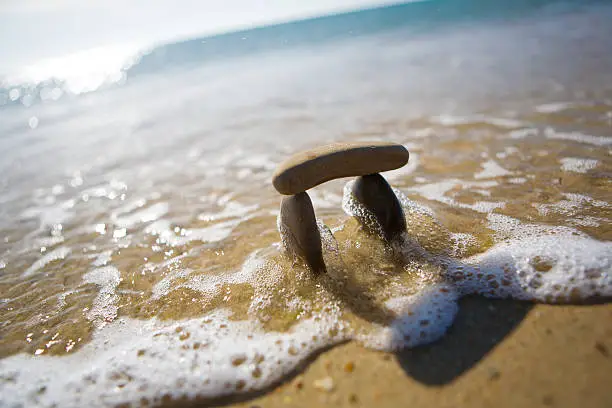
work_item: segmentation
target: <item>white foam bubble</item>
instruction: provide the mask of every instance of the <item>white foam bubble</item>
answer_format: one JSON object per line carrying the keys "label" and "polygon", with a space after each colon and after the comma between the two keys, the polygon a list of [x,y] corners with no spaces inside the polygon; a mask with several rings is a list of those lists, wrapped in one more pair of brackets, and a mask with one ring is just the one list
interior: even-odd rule
{"label": "white foam bubble", "polygon": [[180,238],[173,240],[173,245],[181,245],[187,242],[195,241],[208,242],[218,242],[228,237],[232,232],[236,226],[240,224],[241,220],[233,220],[212,225],[208,227],[202,228],[186,229]]}
{"label": "white foam bubble", "polygon": [[[474,293],[492,297],[524,299],[552,302],[586,300],[596,297],[612,297],[612,243],[597,241],[574,229],[567,227],[530,224],[523,224],[518,220],[500,214],[490,213],[488,217],[490,227],[496,231],[497,238],[503,240],[483,254],[479,254],[462,262],[449,259],[440,261],[448,267],[444,275],[454,282],[461,295]],[[588,202],[590,197],[578,195],[572,199]],[[462,240],[466,237],[454,235],[456,239]],[[604,201],[598,205],[608,205]],[[350,189],[344,193],[350,193]]]}
{"label": "white foam bubble", "polygon": [[603,220],[599,218],[588,216],[577,216],[572,220],[572,224],[575,225],[587,227],[598,227],[603,224],[601,223],[606,223],[607,221],[608,220]]}
{"label": "white foam bubble", "polygon": [[523,184],[528,181],[527,180],[527,179],[523,177],[517,177],[513,178],[507,179],[507,182],[514,184]]}
{"label": "white foam bubble", "polygon": [[150,222],[158,219],[168,213],[169,207],[167,203],[163,202],[159,202],[150,206],[124,216],[118,216],[114,214],[112,216],[113,221],[118,228],[129,228],[137,224]]}
{"label": "white foam bubble", "polygon": [[561,234],[581,236],[587,236],[581,232],[572,228],[564,226],[555,226],[535,224],[523,224],[518,219],[501,214],[495,213],[487,213],[488,227],[495,232],[494,236],[498,241],[502,241],[510,239],[520,239],[532,236],[551,234]]}
{"label": "white foam bubble", "polygon": [[106,266],[98,268],[92,270],[83,275],[83,281],[86,283],[91,283],[99,286],[99,292],[87,314],[87,318],[98,324],[112,321],[117,315],[117,305],[118,297],[115,290],[121,281],[120,273],[114,266]]}
{"label": "white foam bubble", "polygon": [[506,118],[492,117],[481,115],[462,116],[448,115],[439,115],[431,118],[431,122],[446,126],[468,125],[481,123],[503,128],[515,128],[523,126],[525,124],[518,120]]}
{"label": "white foam bubble", "polygon": [[604,136],[595,136],[586,134],[579,132],[559,132],[550,127],[544,129],[545,138],[552,139],[567,140],[599,146],[605,146],[612,145],[612,137]]}
{"label": "white foam bubble", "polygon": [[537,234],[507,241],[496,245],[484,253],[468,259],[465,264],[455,264],[448,269],[448,274],[462,294],[479,294],[491,297],[536,300],[544,302],[554,302],[573,301],[612,296],[612,243],[599,241],[558,229],[554,234]]}
{"label": "white foam bubble", "polygon": [[345,340],[344,328],[334,315],[324,314],[302,321],[285,333],[265,332],[258,323],[230,321],[228,311],[218,310],[200,318],[173,322],[121,318],[96,332],[92,341],[76,352],[62,357],[47,356],[15,355],[0,361],[0,369],[3,374],[0,389],[4,403],[8,406],[29,406],[33,407],[118,405],[124,403],[139,405],[144,398],[152,405],[158,405],[166,394],[174,398],[214,397],[247,392],[266,387],[281,379],[317,349]]}
{"label": "white foam bubble", "polygon": [[174,246],[181,246],[193,241],[210,242],[218,242],[228,237],[232,232],[236,226],[240,224],[243,220],[235,219],[230,220],[213,224],[207,227],[201,228],[180,229],[175,234],[175,227],[173,229],[170,221],[161,219],[151,224],[145,230],[146,233],[157,236],[158,243]]}
{"label": "white foam bubble", "polygon": [[484,169],[474,175],[474,179],[493,178],[508,175],[512,173],[502,167],[496,162],[493,160],[489,160],[481,164]]}
{"label": "white foam bubble", "polygon": [[466,233],[451,233],[452,244],[451,253],[452,256],[462,258],[467,248],[471,245],[476,244],[476,238],[472,234]]}
{"label": "white foam bubble", "polygon": [[[166,295],[174,288],[173,284],[175,280],[188,277],[192,271],[189,269],[178,269],[176,270],[172,270],[165,276],[153,286],[152,290],[151,299],[157,300]],[[183,285],[188,287],[188,285]]]}
{"label": "white foam bubble", "polygon": [[378,326],[372,333],[356,335],[356,339],[368,347],[381,350],[391,351],[430,343],[442,337],[453,322],[458,310],[458,294],[451,285],[443,283],[425,285],[414,295],[391,298],[384,305],[399,316],[388,326]]}
{"label": "white foam bubble", "polygon": [[97,254],[92,255],[96,258],[92,261],[92,266],[94,266],[98,267],[107,265],[111,260],[113,251],[111,250],[107,250]]}
{"label": "white foam bubble", "polygon": [[276,163],[269,156],[258,154],[248,153],[234,163],[238,166],[247,167],[253,169],[261,169],[271,171],[275,169]]}
{"label": "white foam bubble", "polygon": [[464,181],[456,179],[451,179],[434,183],[419,185],[406,190],[416,193],[427,199],[437,201],[454,207],[470,209],[479,212],[488,213],[497,208],[503,208],[505,204],[502,202],[497,202],[481,201],[470,204],[458,202],[453,198],[445,195],[450,191],[457,186],[466,187],[479,187],[488,188],[499,185],[496,181],[480,181],[476,182]]}
{"label": "white foam bubble", "polygon": [[546,216],[552,213],[557,213],[567,215],[574,215],[577,209],[581,207],[577,202],[565,200],[562,200],[552,204],[534,204],[538,211],[539,215]]}
{"label": "white foam bubble", "polygon": [[464,208],[468,208],[473,210],[477,212],[485,213],[489,213],[495,209],[504,207],[506,203],[500,202],[481,201],[468,205],[469,204],[458,203],[456,206]]}
{"label": "white foam bubble", "polygon": [[563,195],[565,199],[549,204],[535,204],[536,209],[537,208],[540,215],[546,216],[552,213],[561,214],[567,217],[568,222],[574,224],[595,226],[599,225],[599,221],[606,221],[604,220],[591,217],[585,218],[580,216],[580,210],[584,209],[586,205],[602,208],[606,208],[610,206],[606,201],[595,200],[590,197],[579,194],[565,193]]}
{"label": "white foam bubble", "polygon": [[582,194],[574,193],[561,193],[565,198],[569,200],[574,201],[581,203],[587,203],[593,206],[601,208],[608,208],[611,204],[608,202],[593,199],[593,198]]}
{"label": "white foam bubble", "polygon": [[215,221],[224,219],[237,217],[241,218],[251,213],[259,208],[258,204],[249,205],[245,205],[241,203],[234,201],[229,201],[224,203],[224,207],[222,211],[218,212],[204,212],[198,215],[198,219],[204,221]]}
{"label": "white foam bubble", "polygon": [[[351,180],[345,184],[343,191],[342,207],[345,213],[359,219],[368,226],[371,230],[376,232],[380,237],[384,236],[381,225],[373,214],[355,198],[352,192],[352,187],[355,181]],[[398,189],[391,188],[398,199],[406,216],[423,215],[433,219],[434,215],[433,210],[410,199]]]}
{"label": "white foam bubble", "polygon": [[70,211],[71,205],[73,202],[70,200],[59,203],[55,203],[53,199],[48,205],[28,208],[19,215],[23,219],[27,219],[38,218],[40,224],[40,228],[50,227],[61,224],[66,222],[75,216],[75,212]]}
{"label": "white foam bubble", "polygon": [[[421,204],[409,199],[401,190],[394,188],[393,187],[393,191],[401,204],[405,214],[419,214],[427,216],[431,218],[435,218],[435,214],[433,210],[429,207],[425,205]],[[345,195],[346,193],[348,187],[345,187]]]}
{"label": "white foam bubble", "polygon": [[374,215],[362,204],[357,200],[355,198],[352,192],[352,187],[355,182],[356,181],[352,180],[345,184],[343,191],[343,196],[342,207],[345,213],[360,220],[360,222],[368,226],[371,230],[376,232],[379,237],[384,237],[384,233],[382,227]]}
{"label": "white foam bubble", "polygon": [[585,173],[590,170],[594,168],[598,165],[598,160],[593,159],[589,159],[568,157],[569,158],[563,158],[560,160],[561,164],[561,169],[565,171],[580,173]]}
{"label": "white foam bubble", "polygon": [[83,190],[80,195],[83,200],[87,201],[91,198],[106,198],[112,200],[118,197],[127,190],[127,186],[125,183],[118,180],[111,180],[110,182],[106,183],[93,187]]}
{"label": "white foam bubble", "polygon": [[527,137],[534,136],[538,135],[539,132],[538,129],[532,128],[523,128],[521,129],[517,129],[513,130],[508,133],[509,137],[513,139],[522,139]]}
{"label": "white foam bubble", "polygon": [[42,269],[47,265],[52,262],[65,259],[70,253],[71,249],[67,247],[59,247],[47,253],[39,259],[32,264],[22,275],[22,277],[27,277],[32,275]]}
{"label": "white foam bubble", "polygon": [[412,137],[415,138],[427,138],[432,136],[436,136],[437,134],[436,130],[431,127],[429,127],[425,128],[415,129],[412,133]]}
{"label": "white foam bubble", "polygon": [[571,102],[560,102],[554,103],[543,104],[536,106],[535,110],[540,113],[554,113],[563,111],[571,108],[576,106],[576,104]]}
{"label": "white foam bubble", "polygon": [[[246,283],[255,284],[254,287],[256,294],[261,285],[256,285],[258,279],[257,275],[258,271],[266,268],[267,264],[266,260],[260,256],[260,251],[253,251],[247,258],[238,271],[224,271],[220,273],[213,273],[201,274],[191,277],[189,281],[184,284],[184,286],[197,291],[211,295],[217,294],[223,284],[237,284]],[[272,273],[266,276],[273,280]]]}

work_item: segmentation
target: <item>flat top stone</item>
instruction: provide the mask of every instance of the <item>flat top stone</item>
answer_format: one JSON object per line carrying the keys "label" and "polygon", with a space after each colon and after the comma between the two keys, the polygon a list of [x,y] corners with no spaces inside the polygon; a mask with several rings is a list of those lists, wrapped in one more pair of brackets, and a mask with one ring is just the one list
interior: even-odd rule
{"label": "flat top stone", "polygon": [[277,168],[273,176],[272,182],[274,186],[281,194],[290,195],[302,192],[332,179],[347,177],[359,176],[392,170],[403,166],[408,162],[409,152],[403,145],[385,142],[361,142],[359,143],[337,143],[321,146],[295,154],[280,164]]}

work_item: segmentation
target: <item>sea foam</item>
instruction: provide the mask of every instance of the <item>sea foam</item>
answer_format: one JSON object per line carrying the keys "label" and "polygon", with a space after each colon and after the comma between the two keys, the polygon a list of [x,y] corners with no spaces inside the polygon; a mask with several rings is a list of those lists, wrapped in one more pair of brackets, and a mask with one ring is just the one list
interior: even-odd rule
{"label": "sea foam", "polygon": [[[273,262],[280,256],[276,244],[268,249],[254,251],[236,272],[219,275],[192,275],[190,270],[177,270],[177,276],[188,280],[182,285],[204,293],[217,293],[224,284],[250,283],[254,289],[247,320],[236,320],[229,309],[221,307],[196,318],[168,322],[157,318],[141,320],[115,315],[119,272],[111,266],[92,269],[83,279],[98,286],[99,294],[89,315],[90,320],[107,322],[98,326],[91,341],[75,352],[64,356],[19,354],[0,360],[0,391],[3,406],[76,406],[132,404],[158,404],[182,398],[203,400],[264,389],[280,381],[316,352],[337,343],[352,339],[370,348],[389,351],[426,344],[441,338],[451,325],[458,311],[458,298],[469,294],[553,303],[579,302],[612,297],[612,243],[598,241],[572,228],[527,224],[500,214],[488,213],[489,228],[494,231],[497,243],[485,252],[463,259],[452,257],[461,255],[460,247],[472,244],[475,238],[469,234],[450,234],[453,246],[447,254],[431,254],[424,250],[417,237],[404,236],[396,248],[404,258],[406,272],[417,276],[416,284],[408,290],[391,277],[388,285],[378,292],[386,294],[380,306],[394,318],[387,322],[373,322],[361,328],[353,326],[340,302],[331,301],[322,309],[312,308],[286,331],[269,331],[257,317],[262,307],[267,306],[287,270]],[[444,228],[428,207],[408,199],[400,190],[394,189],[409,223],[426,220],[438,228]],[[330,229],[319,221],[326,259],[341,264],[343,258],[352,256],[345,245],[339,245]],[[367,222],[377,222],[352,196],[349,182],[344,188],[343,209]],[[173,289],[171,274],[157,285],[152,292],[159,298]],[[304,307],[305,303],[298,298],[285,301],[288,308]],[[337,234],[344,229],[343,225],[333,229]]]}

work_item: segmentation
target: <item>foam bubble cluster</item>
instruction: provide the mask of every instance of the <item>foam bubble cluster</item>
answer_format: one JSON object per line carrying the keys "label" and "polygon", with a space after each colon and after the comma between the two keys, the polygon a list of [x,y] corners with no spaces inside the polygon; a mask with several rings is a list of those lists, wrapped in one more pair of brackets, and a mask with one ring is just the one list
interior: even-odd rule
{"label": "foam bubble cluster", "polygon": [[346,339],[332,315],[324,315],[302,322],[286,333],[265,332],[256,322],[230,322],[228,312],[220,310],[200,318],[169,323],[156,320],[139,320],[122,318],[106,328],[78,352],[64,357],[19,355],[0,361],[0,389],[4,406],[89,406],[129,404],[157,405],[170,399],[189,398],[210,398],[239,393],[245,393],[268,386],[280,380],[317,349]]}
{"label": "foam bubble cluster", "polygon": [[[493,231],[496,243],[478,254],[466,257],[467,249],[478,245],[476,235],[448,231],[430,208],[408,199],[400,190],[394,189],[407,219],[408,233],[390,247],[371,232],[381,231],[375,217],[354,198],[350,182],[345,185],[342,206],[345,212],[365,223],[367,232],[352,217],[331,229],[318,219],[328,273],[316,278],[296,260],[281,252],[278,243],[254,250],[237,270],[200,272],[184,267],[173,267],[151,287],[151,302],[162,302],[177,291],[188,290],[199,294],[204,309],[195,317],[163,321],[160,316],[142,320],[120,315],[121,272],[107,263],[108,254],[83,276],[83,282],[96,285],[98,293],[86,315],[96,328],[92,340],[73,353],[63,356],[17,354],[0,361],[0,393],[5,406],[72,406],[134,404],[158,404],[182,398],[216,398],[225,395],[247,393],[274,385],[317,350],[351,339],[373,349],[389,351],[426,344],[441,338],[453,323],[459,307],[457,302],[463,295],[476,294],[492,298],[507,298],[552,303],[581,302],[612,296],[612,243],[596,240],[572,228],[525,224],[514,218],[490,212],[486,215],[487,228]],[[603,202],[573,195],[593,205],[606,206]],[[59,253],[38,263],[49,262],[67,255]],[[445,196],[431,190],[432,196],[441,201]]]}
{"label": "foam bubble cluster", "polygon": [[62,260],[66,258],[71,252],[70,248],[64,247],[60,247],[54,250],[53,250],[46,254],[36,261],[23,273],[22,277],[27,277],[33,275],[45,266],[50,263],[58,260]]}
{"label": "foam bubble cluster", "polygon": [[110,322],[117,316],[117,305],[118,297],[116,293],[116,289],[120,282],[120,273],[114,266],[104,266],[93,270],[86,273],[83,277],[84,282],[99,285],[99,293],[94,300],[92,308],[88,312],[88,318],[93,321],[98,323],[103,322]]}
{"label": "foam bubble cluster", "polygon": [[486,252],[470,258],[464,263],[452,263],[446,273],[462,294],[478,294],[495,298],[509,298],[556,303],[583,301],[599,297],[612,297],[612,243],[596,241],[590,238],[560,232],[552,235],[535,235],[498,244]]}
{"label": "foam bubble cluster", "polygon": [[395,297],[385,302],[386,306],[398,316],[389,326],[380,326],[368,334],[357,335],[356,339],[369,348],[391,351],[430,343],[442,337],[451,325],[458,310],[458,295],[454,287],[446,283],[438,283],[422,287],[415,295]]}

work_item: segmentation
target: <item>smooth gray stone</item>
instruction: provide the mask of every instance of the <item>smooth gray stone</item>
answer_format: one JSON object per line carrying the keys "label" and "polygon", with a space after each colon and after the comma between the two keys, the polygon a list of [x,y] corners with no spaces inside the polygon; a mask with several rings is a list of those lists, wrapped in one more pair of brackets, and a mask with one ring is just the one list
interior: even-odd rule
{"label": "smooth gray stone", "polygon": [[[373,174],[358,177],[352,187],[352,191],[356,199],[370,211],[372,212],[382,229],[383,237],[387,242],[391,242],[406,231],[406,222],[402,207],[391,187],[385,179],[379,174]],[[364,225],[366,224],[361,219],[360,221]]]}
{"label": "smooth gray stone", "polygon": [[327,181],[338,178],[354,176],[359,176],[392,170],[403,166],[408,162],[409,153],[403,145],[383,142],[371,142],[369,143],[337,143],[318,147],[296,154],[279,165],[274,174],[272,182],[275,188],[282,194],[290,195],[305,191]]}
{"label": "smooth gray stone", "polygon": [[279,222],[279,230],[283,244],[286,250],[295,256],[302,258],[314,273],[318,274],[326,271],[322,253],[322,248],[321,239],[313,207],[310,198],[306,192],[302,192],[288,197],[283,197],[281,204]]}

